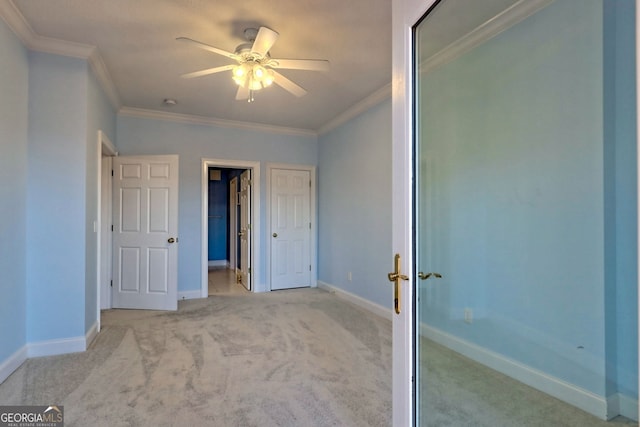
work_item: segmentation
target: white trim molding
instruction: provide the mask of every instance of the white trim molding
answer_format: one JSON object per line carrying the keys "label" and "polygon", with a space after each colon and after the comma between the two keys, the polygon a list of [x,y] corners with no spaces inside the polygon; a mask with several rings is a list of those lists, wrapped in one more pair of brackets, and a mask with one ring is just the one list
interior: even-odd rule
{"label": "white trim molding", "polygon": [[607,417],[608,420],[612,419],[619,415],[636,421],[639,421],[638,404],[638,400],[626,395],[617,393],[607,398],[607,406],[608,410]]}
{"label": "white trim molding", "polygon": [[305,136],[317,137],[317,133],[310,130],[270,125],[248,122],[230,120],[194,115],[167,112],[140,108],[128,107],[123,107],[118,111],[118,115],[131,117],[170,121],[179,123],[196,124],[238,129],[284,135]]}
{"label": "white trim molding", "polygon": [[100,54],[95,46],[52,38],[40,36],[33,29],[12,0],[9,0],[0,2],[0,16],[7,24],[26,47],[30,50],[70,57],[86,59],[109,100],[116,111],[121,107],[121,101],[117,90]]}
{"label": "white trim molding", "polygon": [[392,309],[387,308],[372,302],[366,299],[344,290],[340,288],[322,281],[318,280],[317,285],[318,289],[334,294],[339,298],[390,321],[392,320]]}
{"label": "white trim molding", "polygon": [[482,24],[431,56],[420,64],[420,72],[426,73],[450,62],[470,51],[542,9],[554,1],[552,0],[520,0],[511,6]]}
{"label": "white trim molding", "polygon": [[352,106],[326,123],[317,130],[317,134],[320,135],[327,133],[361,114],[374,106],[391,97],[392,90],[391,83],[388,83],[362,100]]}
{"label": "white trim molding", "polygon": [[267,290],[259,281],[262,275],[261,263],[261,244],[263,237],[261,233],[261,210],[260,206],[261,192],[261,175],[260,162],[251,161],[205,158],[201,158],[201,165],[201,278],[200,298],[208,298],[208,186],[209,180],[208,167],[243,169],[251,169],[251,225],[252,229],[251,254],[252,265],[251,282],[251,292],[262,292]]}
{"label": "white trim molding", "polygon": [[228,268],[229,266],[229,261],[227,260],[210,260],[208,261],[208,265],[209,267],[222,268]]}
{"label": "white trim molding", "polygon": [[204,296],[202,295],[202,291],[198,289],[199,290],[196,290],[178,291],[177,296],[179,301],[193,299],[197,299],[204,298],[208,297],[208,295]]}
{"label": "white trim molding", "polygon": [[27,345],[24,345],[0,364],[0,385],[6,379],[27,360]]}
{"label": "white trim molding", "polygon": [[87,336],[79,336],[77,337],[64,338],[28,343],[27,346],[27,357],[29,358],[45,356],[49,356],[81,352],[85,351],[87,347]]}
{"label": "white trim molding", "polygon": [[419,330],[420,335],[425,337],[473,360],[496,371],[504,374],[518,381],[583,410],[603,420],[607,420],[607,402],[605,398],[598,395],[516,361],[425,324],[421,322]]}
{"label": "white trim molding", "polygon": [[97,336],[99,332],[99,321],[96,321],[89,329],[86,333],[85,336],[85,347],[83,351],[89,348]]}

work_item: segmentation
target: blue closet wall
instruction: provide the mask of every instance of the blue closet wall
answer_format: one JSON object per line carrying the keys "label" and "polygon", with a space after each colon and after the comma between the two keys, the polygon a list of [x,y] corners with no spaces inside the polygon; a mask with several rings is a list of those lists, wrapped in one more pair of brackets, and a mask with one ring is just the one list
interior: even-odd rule
{"label": "blue closet wall", "polygon": [[230,210],[229,201],[229,185],[231,179],[240,175],[243,170],[220,168],[209,168],[210,177],[213,170],[220,171],[220,180],[209,180],[208,193],[208,261],[218,261],[217,266],[229,260],[230,237],[229,234],[229,214]]}

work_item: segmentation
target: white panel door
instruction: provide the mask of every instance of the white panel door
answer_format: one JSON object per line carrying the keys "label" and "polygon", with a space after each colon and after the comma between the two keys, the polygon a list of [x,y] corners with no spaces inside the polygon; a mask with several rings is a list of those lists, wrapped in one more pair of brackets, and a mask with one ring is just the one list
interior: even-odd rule
{"label": "white panel door", "polygon": [[250,248],[251,242],[251,226],[250,222],[251,214],[251,174],[250,170],[246,170],[241,174],[240,209],[240,233],[239,231],[241,250],[240,268],[241,274],[241,282],[247,290],[251,290],[251,252]]}
{"label": "white panel door", "polygon": [[178,156],[115,157],[113,164],[113,285],[112,295],[114,308],[177,310],[177,262],[178,250],[177,239],[178,217]]}
{"label": "white panel door", "polygon": [[272,234],[271,243],[271,290],[305,287],[310,286],[311,267],[310,254],[310,172],[298,170],[271,169],[271,230]]}

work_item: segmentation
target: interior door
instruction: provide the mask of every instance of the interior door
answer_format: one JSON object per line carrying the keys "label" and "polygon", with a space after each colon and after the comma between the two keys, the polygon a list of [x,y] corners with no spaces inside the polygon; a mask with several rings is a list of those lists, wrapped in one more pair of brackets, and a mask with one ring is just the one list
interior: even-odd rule
{"label": "interior door", "polygon": [[177,310],[178,204],[178,155],[169,156],[122,156],[113,158],[113,308],[119,308],[170,310]]}
{"label": "interior door", "polygon": [[250,220],[251,216],[251,170],[246,170],[241,174],[240,181],[241,188],[240,193],[240,233],[239,231],[241,251],[240,264],[241,282],[247,290],[251,290],[251,242],[252,240]]}
{"label": "interior door", "polygon": [[310,252],[310,172],[302,170],[272,169],[270,179],[271,187],[270,191],[271,195],[271,290],[306,287],[310,286],[311,265]]}
{"label": "interior door", "polygon": [[237,223],[238,183],[238,178],[235,177],[230,180],[229,187],[229,259],[230,267],[235,273],[237,270],[237,252],[238,230]]}

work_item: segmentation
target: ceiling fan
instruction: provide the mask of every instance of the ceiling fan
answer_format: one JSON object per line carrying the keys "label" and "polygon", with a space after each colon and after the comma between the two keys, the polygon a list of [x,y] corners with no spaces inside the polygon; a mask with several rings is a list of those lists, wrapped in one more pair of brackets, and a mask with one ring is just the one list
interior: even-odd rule
{"label": "ceiling fan", "polygon": [[274,83],[296,96],[301,98],[307,91],[275,70],[278,69],[287,69],[325,71],[329,70],[329,62],[325,60],[305,59],[275,59],[270,56],[269,51],[276,41],[280,34],[266,27],[260,27],[259,29],[251,28],[245,29],[244,34],[247,42],[238,45],[233,53],[206,44],[186,37],[178,37],[177,40],[190,43],[200,48],[226,57],[235,60],[237,64],[226,65],[193,72],[182,75],[183,78],[193,78],[231,70],[234,82],[239,86],[236,95],[236,100],[244,100],[253,101],[253,92],[269,86]]}

